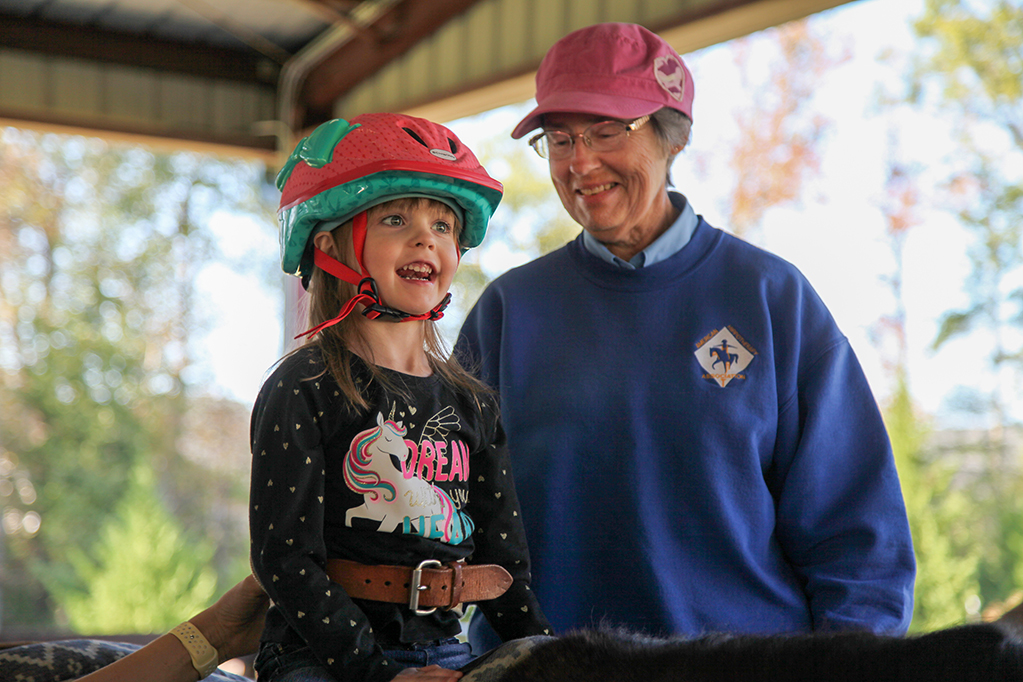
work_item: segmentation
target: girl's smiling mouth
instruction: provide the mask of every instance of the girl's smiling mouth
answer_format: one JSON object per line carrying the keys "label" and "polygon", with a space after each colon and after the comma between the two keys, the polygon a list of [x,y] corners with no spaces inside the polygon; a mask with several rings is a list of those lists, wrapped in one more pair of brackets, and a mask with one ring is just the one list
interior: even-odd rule
{"label": "girl's smiling mouth", "polygon": [[404,280],[415,281],[432,281],[434,274],[434,267],[428,263],[420,262],[414,262],[397,269],[396,273]]}

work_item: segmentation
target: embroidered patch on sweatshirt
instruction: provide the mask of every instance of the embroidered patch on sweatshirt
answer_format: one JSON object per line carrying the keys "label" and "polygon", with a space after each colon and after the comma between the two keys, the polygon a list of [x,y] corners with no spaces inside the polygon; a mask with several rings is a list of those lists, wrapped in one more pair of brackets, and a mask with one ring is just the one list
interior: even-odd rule
{"label": "embroidered patch on sweatshirt", "polygon": [[731,325],[723,329],[711,331],[698,342],[695,355],[704,372],[702,378],[711,381],[724,388],[734,379],[743,380],[747,378],[744,372],[758,353]]}

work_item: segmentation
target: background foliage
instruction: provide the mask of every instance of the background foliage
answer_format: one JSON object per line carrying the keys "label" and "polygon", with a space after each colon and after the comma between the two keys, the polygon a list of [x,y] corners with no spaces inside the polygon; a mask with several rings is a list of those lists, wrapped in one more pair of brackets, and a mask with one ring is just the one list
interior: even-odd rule
{"label": "background foliage", "polygon": [[[96,140],[29,134],[6,128],[0,141],[0,235],[2,246],[0,325],[0,456],[34,494],[1,497],[4,513],[3,621],[24,628],[83,627],[89,600],[107,592],[107,612],[90,627],[97,631],[129,626],[153,632],[173,625],[195,605],[244,574],[247,530],[232,507],[245,507],[246,437],[239,438],[228,452],[213,450],[201,462],[182,457],[182,445],[195,439],[189,416],[200,407],[190,339],[208,323],[195,293],[196,275],[218,253],[206,225],[216,210],[264,211],[260,191],[262,168],[187,154],[155,154],[143,149],[113,147]],[[161,610],[130,594],[126,577],[147,566],[150,586],[160,577],[177,576],[151,595],[165,605]],[[140,545],[163,536],[175,551],[146,553]],[[131,505],[151,496],[145,527]],[[234,460],[230,472],[213,468],[227,456]],[[218,561],[210,565],[215,540]]]}
{"label": "background foliage", "polygon": [[[980,330],[994,380],[990,385],[973,387],[964,405],[973,412],[980,427],[940,453],[920,443],[906,447],[907,458],[915,458],[922,489],[930,489],[933,499],[917,501],[917,525],[931,524],[944,536],[946,565],[925,564],[918,613],[932,614],[922,620],[927,626],[942,623],[934,597],[958,584],[958,596],[975,611],[1019,593],[1023,586],[1023,485],[1018,419],[1011,411],[1023,388],[1023,119],[1023,2],[1004,0],[984,2],[928,0],[914,27],[920,47],[907,81],[906,102],[949,118],[957,136],[949,144],[946,174],[927,198],[954,216],[973,238],[967,254],[971,271],[964,285],[968,305],[945,312],[933,345],[939,347],[953,339]],[[963,578],[970,575],[978,590],[973,596]],[[950,471],[948,459],[970,464]]]}

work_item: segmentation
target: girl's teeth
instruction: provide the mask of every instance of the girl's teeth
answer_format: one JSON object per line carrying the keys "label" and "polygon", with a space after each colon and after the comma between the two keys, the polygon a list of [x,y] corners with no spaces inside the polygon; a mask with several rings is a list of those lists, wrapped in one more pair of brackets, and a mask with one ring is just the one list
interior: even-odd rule
{"label": "girl's teeth", "polygon": [[398,270],[398,275],[405,279],[424,280],[428,280],[433,271],[431,266],[423,264],[410,264]]}

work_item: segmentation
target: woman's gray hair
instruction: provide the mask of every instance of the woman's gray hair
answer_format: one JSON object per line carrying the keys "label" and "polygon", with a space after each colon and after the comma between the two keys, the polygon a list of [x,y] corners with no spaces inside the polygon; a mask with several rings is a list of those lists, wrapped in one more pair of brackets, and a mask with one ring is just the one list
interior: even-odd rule
{"label": "woman's gray hair", "polygon": [[655,112],[651,116],[657,136],[668,156],[667,169],[667,186],[673,186],[670,175],[670,169],[677,154],[688,145],[691,133],[692,120],[680,111],[672,108],[664,107]]}

